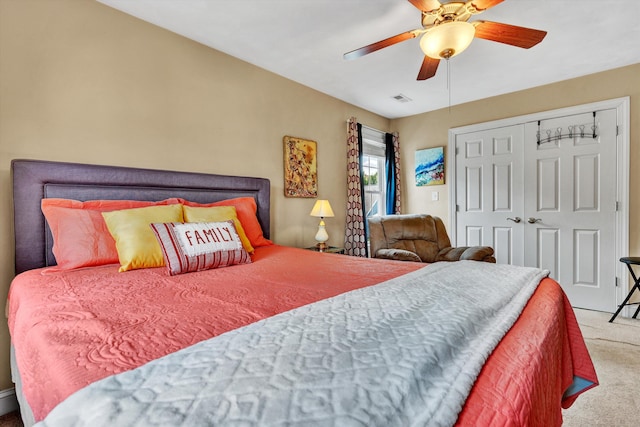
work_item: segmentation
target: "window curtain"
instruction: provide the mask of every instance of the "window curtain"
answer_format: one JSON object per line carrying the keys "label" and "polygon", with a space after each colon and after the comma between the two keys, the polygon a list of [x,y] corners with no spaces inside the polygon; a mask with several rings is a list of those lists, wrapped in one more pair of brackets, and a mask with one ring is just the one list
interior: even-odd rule
{"label": "window curtain", "polygon": [[352,117],[348,122],[347,147],[347,203],[345,237],[345,251],[347,255],[363,257],[368,257],[368,251],[366,237],[366,222],[364,216],[364,189],[362,185],[363,179],[362,156],[362,125],[357,122],[356,118]]}
{"label": "window curtain", "polygon": [[386,215],[401,214],[400,193],[400,160],[399,137],[398,133],[385,133],[385,165],[387,181],[386,184]]}

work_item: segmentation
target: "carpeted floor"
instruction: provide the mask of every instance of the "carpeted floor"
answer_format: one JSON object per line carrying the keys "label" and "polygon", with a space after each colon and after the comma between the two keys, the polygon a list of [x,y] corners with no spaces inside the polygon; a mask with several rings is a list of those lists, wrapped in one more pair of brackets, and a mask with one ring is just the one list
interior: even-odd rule
{"label": "carpeted floor", "polygon": [[[640,414],[640,320],[618,317],[614,323],[608,323],[611,314],[585,310],[576,309],[575,312],[598,375],[600,385],[588,391],[579,397],[572,407],[563,411],[564,427],[633,427],[638,425],[638,414]],[[17,411],[0,417],[0,427],[24,427]]]}
{"label": "carpeted floor", "polygon": [[24,427],[18,411],[15,411],[10,413],[0,416],[0,427]]}
{"label": "carpeted floor", "polygon": [[634,319],[617,317],[613,323],[607,323],[612,314],[585,310],[575,309],[576,315],[599,378],[600,385],[586,392],[580,396],[571,408],[563,411],[564,421],[563,427],[634,427],[639,425],[638,416],[640,412],[640,319]]}

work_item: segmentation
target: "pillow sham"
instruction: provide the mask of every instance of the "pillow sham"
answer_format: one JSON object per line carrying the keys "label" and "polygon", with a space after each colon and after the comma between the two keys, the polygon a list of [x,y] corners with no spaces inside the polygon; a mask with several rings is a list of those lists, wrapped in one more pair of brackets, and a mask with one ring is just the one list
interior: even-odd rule
{"label": "pillow sham", "polygon": [[162,250],[166,267],[169,274],[174,275],[242,264],[251,263],[251,259],[248,253],[244,248],[232,220],[220,222],[179,223],[152,223],[151,227]]}
{"label": "pillow sham", "polygon": [[244,248],[249,253],[253,253],[254,249],[243,228],[237,216],[236,210],[235,206],[200,207],[188,206],[183,205],[183,213],[184,221],[188,223],[201,222],[219,222],[232,220]]}
{"label": "pillow sham", "polygon": [[180,204],[161,206],[153,206],[107,212],[102,213],[103,218],[110,233],[114,238],[118,254],[120,265],[119,271],[122,272],[135,269],[145,268],[160,267],[164,265],[164,260],[162,251],[153,231],[150,227],[151,223],[183,222],[182,205]]}
{"label": "pillow sham", "polygon": [[61,271],[93,266],[117,263],[119,262],[115,241],[111,235],[100,212],[179,203],[178,199],[169,199],[157,202],[128,200],[101,200],[81,201],[70,199],[46,198],[41,200],[41,208],[53,236],[53,252],[57,265],[48,268],[47,271]]}
{"label": "pillow sham", "polygon": [[114,240],[108,230],[100,212],[92,210],[82,210],[52,206],[47,208],[43,206],[42,209],[53,236],[53,252],[57,265],[46,269],[50,271],[69,270],[86,267],[117,263],[118,255]]}
{"label": "pillow sham", "polygon": [[257,217],[257,205],[254,197],[240,197],[238,198],[228,199],[216,202],[205,204],[190,201],[183,199],[179,199],[179,202],[185,206],[196,207],[234,206],[236,209],[237,216],[252,246],[254,247],[273,245],[273,242],[265,238]]}

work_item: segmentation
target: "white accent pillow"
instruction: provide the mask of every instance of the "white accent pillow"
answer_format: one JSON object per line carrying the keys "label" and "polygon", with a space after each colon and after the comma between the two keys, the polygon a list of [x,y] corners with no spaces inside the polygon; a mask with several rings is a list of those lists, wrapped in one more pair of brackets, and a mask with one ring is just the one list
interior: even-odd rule
{"label": "white accent pillow", "polygon": [[251,258],[247,251],[243,248],[242,243],[232,220],[221,222],[195,223],[152,223],[151,227],[162,249],[164,260],[170,275],[174,275],[240,264],[251,263]]}

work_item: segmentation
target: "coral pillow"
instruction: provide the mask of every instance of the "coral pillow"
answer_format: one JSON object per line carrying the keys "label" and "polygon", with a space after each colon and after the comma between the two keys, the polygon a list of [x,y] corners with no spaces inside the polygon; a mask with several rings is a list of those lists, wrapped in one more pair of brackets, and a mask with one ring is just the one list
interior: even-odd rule
{"label": "coral pillow", "polygon": [[120,264],[119,272],[142,268],[160,267],[164,265],[163,254],[154,232],[150,226],[152,223],[183,222],[182,204],[164,206],[153,206],[115,211],[102,213],[104,219],[108,229],[115,240]]}
{"label": "coral pillow", "polygon": [[151,224],[151,228],[155,234],[163,252],[165,264],[170,275],[175,275],[189,272],[193,272],[233,265],[251,263],[251,258],[245,249],[235,228],[233,220],[222,222],[194,223],[173,223]]}
{"label": "coral pillow", "polygon": [[183,211],[184,221],[188,223],[201,222],[219,222],[232,220],[245,250],[249,253],[253,253],[254,249],[249,240],[237,216],[236,209],[234,206],[202,207],[183,206]]}
{"label": "coral pillow", "polygon": [[265,238],[257,217],[257,206],[254,197],[239,197],[241,198],[228,199],[212,203],[204,204],[193,202],[183,199],[178,199],[184,206],[197,207],[234,206],[236,209],[237,216],[252,246],[254,247],[273,245],[273,242]]}
{"label": "coral pillow", "polygon": [[54,245],[53,250],[57,265],[48,269],[47,271],[59,271],[114,263],[118,263],[118,255],[114,240],[105,224],[101,212],[158,205],[179,203],[177,199],[169,199],[158,202],[125,200],[93,200],[84,202],[70,199],[46,198],[41,201],[41,208],[52,233]]}

